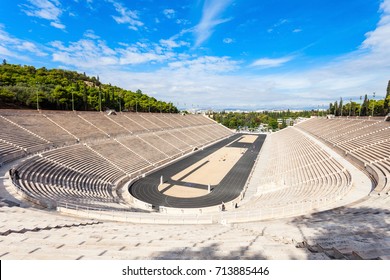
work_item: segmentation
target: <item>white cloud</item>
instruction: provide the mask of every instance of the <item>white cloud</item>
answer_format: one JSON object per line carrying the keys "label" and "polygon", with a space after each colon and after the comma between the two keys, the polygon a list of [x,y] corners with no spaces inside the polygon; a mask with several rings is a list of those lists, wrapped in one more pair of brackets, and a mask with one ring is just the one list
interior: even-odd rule
{"label": "white cloud", "polygon": [[3,25],[1,23],[0,25],[0,44],[16,44],[21,40],[14,38],[10,35],[3,29],[5,29]]}
{"label": "white cloud", "polygon": [[185,19],[178,19],[177,18],[176,23],[182,25],[188,25],[192,23],[188,20],[186,19]]}
{"label": "white cloud", "polygon": [[285,24],[289,22],[289,20],[287,19],[281,19],[273,26],[277,27]]}
{"label": "white cloud", "polygon": [[127,47],[129,48],[123,50],[119,50],[120,56],[119,63],[122,65],[133,65],[146,63],[151,62],[163,62],[169,59],[173,56],[173,53],[168,52],[164,53],[159,53],[152,49],[147,50],[143,50],[134,46],[130,47]]}
{"label": "white cloud", "polygon": [[175,10],[171,9],[165,9],[164,8],[163,13],[168,19],[170,19],[174,18],[176,14]]}
{"label": "white cloud", "polygon": [[189,46],[189,43],[184,41],[176,41],[172,38],[166,40],[162,39],[159,41],[161,45],[170,49],[176,48],[184,46]]}
{"label": "white cloud", "polygon": [[229,72],[234,70],[238,68],[239,62],[231,60],[229,57],[201,56],[203,57],[196,57],[195,59],[191,59],[183,60],[172,62],[168,64],[170,70],[179,71],[195,74],[202,73],[218,73]]}
{"label": "white cloud", "polygon": [[294,33],[298,33],[302,32],[302,29],[298,28],[294,29],[292,32]]}
{"label": "white cloud", "polygon": [[94,0],[72,0],[78,4],[81,2],[85,2],[85,5],[88,9],[93,10],[96,8],[93,5]]}
{"label": "white cloud", "polygon": [[373,31],[366,33],[366,40],[363,42],[362,47],[364,49],[370,49],[375,52],[380,52],[388,50],[390,45],[390,1],[387,0],[381,3],[380,10],[382,11],[382,15],[376,29]]}
{"label": "white cloud", "polygon": [[386,0],[381,3],[380,8],[384,14],[382,17],[382,20],[386,19],[387,21],[389,20],[390,10],[390,1],[389,1]]}
{"label": "white cloud", "polygon": [[[388,51],[390,43],[386,38],[390,38],[388,17],[390,13],[390,0],[386,0],[381,6],[381,19],[375,30],[367,33],[366,38],[361,45],[361,49],[323,64],[289,71],[258,75],[247,72],[243,75],[239,75],[240,62],[228,58],[187,56],[182,58],[178,56],[165,67],[151,73],[145,72],[128,72],[113,69],[105,74],[104,78],[115,84],[131,89],[141,88],[144,92],[165,100],[189,104],[194,104],[203,107],[224,108],[231,107],[236,108],[259,109],[316,108],[320,106],[325,109],[328,104],[343,97],[344,100],[352,99],[358,102],[360,95],[369,94],[376,92],[378,97],[384,96],[390,72],[390,58]],[[279,66],[292,60],[305,59],[301,54],[299,57],[263,58],[253,62],[254,66],[266,68]],[[251,67],[245,70],[250,71]]]}
{"label": "white cloud", "polygon": [[212,35],[216,26],[223,23],[227,22],[231,20],[231,18],[220,18],[221,15],[227,7],[231,2],[231,0],[206,0],[203,7],[202,16],[200,22],[195,26],[194,31],[196,38],[195,43],[195,47],[198,47]]}
{"label": "white cloud", "polygon": [[[279,67],[293,60],[296,61],[306,59],[303,52],[299,56],[265,57],[253,61],[250,67],[242,68],[245,63],[228,57],[208,56],[199,56],[193,52],[177,53],[174,49],[188,45],[183,36],[193,31],[197,36],[197,44],[202,44],[212,33],[217,25],[223,21],[221,14],[227,5],[206,0],[205,6],[218,5],[213,11],[203,12],[203,28],[198,25],[192,29],[187,29],[168,39],[162,39],[155,43],[146,41],[142,43],[109,45],[91,30],[86,31],[83,38],[75,42],[65,43],[58,41],[51,42],[49,50],[33,43],[13,37],[6,33],[0,24],[0,53],[10,57],[21,57],[26,53],[43,54],[50,51],[53,60],[75,70],[98,74],[102,81],[133,90],[140,88],[146,93],[164,100],[215,108],[232,107],[257,109],[262,108],[298,108],[325,105],[341,97],[348,101],[350,97],[358,100],[360,95],[376,92],[378,97],[384,95],[389,78],[390,68],[390,58],[389,54],[390,44],[390,0],[381,3],[381,17],[375,29],[367,33],[359,49],[347,55],[338,57],[326,63],[305,65],[304,69],[299,67],[289,71],[285,70],[274,71],[270,75],[266,69]],[[132,14],[124,8],[123,14]],[[225,38],[225,43],[230,42],[229,38]],[[246,74],[241,74],[242,69]]]}
{"label": "white cloud", "polygon": [[29,16],[41,18],[49,20],[52,20],[57,21],[62,13],[62,10],[58,7],[60,6],[60,2],[56,0],[29,0],[27,1],[31,4],[29,5],[23,5],[21,6],[25,9],[23,11]]}
{"label": "white cloud", "polygon": [[4,59],[6,57],[13,57],[20,58],[21,56],[14,52],[9,49],[1,44],[0,45],[0,54],[2,55],[2,59]]}
{"label": "white cloud", "polygon": [[51,22],[50,25],[56,28],[64,30],[65,28],[66,30],[66,26],[60,23],[56,22]]}
{"label": "white cloud", "polygon": [[88,30],[86,30],[84,34],[84,37],[92,39],[99,39],[100,37],[96,35],[94,31],[90,29]]}
{"label": "white cloud", "polygon": [[4,26],[0,24],[0,55],[3,55],[7,57],[11,57],[20,59],[31,60],[26,56],[30,54],[41,57],[48,55],[43,50],[34,43],[29,41],[19,39],[14,37],[9,34],[4,30]]}
{"label": "white cloud", "polygon": [[269,33],[272,33],[276,29],[281,26],[289,22],[289,20],[287,19],[281,19],[271,27],[267,29],[268,34]]}
{"label": "white cloud", "polygon": [[100,68],[104,71],[108,71],[107,67],[118,67],[128,65],[135,65],[151,63],[162,63],[171,59],[175,56],[166,46],[154,44],[138,43],[130,45],[121,43],[119,43],[117,48],[112,48],[107,45],[105,41],[101,40],[92,30],[88,30],[84,33],[84,37],[78,41],[69,43],[66,47],[63,42],[56,41],[51,42],[53,61],[60,62],[64,64],[79,68],[88,69]]}
{"label": "white cloud", "polygon": [[28,0],[29,4],[24,4],[20,6],[25,14],[32,17],[35,17],[51,21],[50,25],[56,28],[65,29],[65,25],[60,22],[60,17],[63,12],[61,8],[61,3],[57,0]]}
{"label": "white cloud", "polygon": [[235,41],[231,38],[224,38],[223,41],[225,44],[230,44],[234,42]]}
{"label": "white cloud", "polygon": [[60,62],[67,65],[71,65],[80,68],[93,68],[99,66],[115,65],[119,62],[118,58],[115,56],[116,52],[107,46],[104,41],[99,40],[95,41],[89,38],[85,38],[87,39],[82,39],[76,42],[71,42],[67,47],[61,42],[57,41],[51,42],[52,52],[53,61]]}
{"label": "white cloud", "polygon": [[274,58],[262,58],[255,61],[250,65],[253,66],[264,68],[278,67],[292,60],[294,58],[291,56],[286,56],[288,57]]}
{"label": "white cloud", "polygon": [[113,0],[109,0],[109,2],[114,5],[115,10],[121,15],[119,16],[112,16],[113,19],[119,24],[128,24],[129,29],[136,30],[140,27],[144,25],[144,23],[140,21],[138,15],[136,11],[129,10],[120,3]]}
{"label": "white cloud", "polygon": [[[362,94],[376,92],[378,96],[384,95],[389,78],[390,68],[390,58],[388,54],[390,33],[389,28],[390,0],[385,0],[381,6],[381,19],[375,30],[367,33],[365,41],[361,45],[361,49],[318,66],[308,66],[303,69],[297,68],[293,70],[268,74],[264,71],[261,75],[249,73],[256,67],[256,73],[261,69],[280,66],[292,60],[305,59],[304,55],[273,58],[262,58],[253,62],[251,67],[245,69],[245,75],[239,73],[241,62],[233,60],[227,57],[200,57],[192,55],[173,56],[168,59],[168,65],[152,72],[128,72],[118,69],[110,69],[102,76],[105,80],[129,89],[135,90],[139,88],[144,92],[165,100],[189,104],[194,104],[204,107],[223,108],[230,107],[256,109],[263,108],[273,108],[280,109],[325,106],[341,97],[345,100],[352,98],[357,101]],[[177,41],[179,35],[172,40]]]}
{"label": "white cloud", "polygon": [[21,41],[14,47],[19,50],[23,52],[27,51],[38,56],[46,56],[47,54],[41,51],[34,43],[26,41]]}

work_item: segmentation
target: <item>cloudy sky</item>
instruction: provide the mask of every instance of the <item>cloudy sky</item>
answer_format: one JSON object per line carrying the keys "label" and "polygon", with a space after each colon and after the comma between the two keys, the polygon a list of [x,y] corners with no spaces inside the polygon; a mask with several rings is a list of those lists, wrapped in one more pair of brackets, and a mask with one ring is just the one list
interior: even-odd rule
{"label": "cloudy sky", "polygon": [[209,0],[1,0],[0,11],[0,58],[5,59],[10,63],[31,65],[38,67],[70,69],[100,77],[101,82],[109,83],[134,91],[138,89],[159,99],[173,102],[181,108],[194,106],[204,108],[286,109],[327,107],[329,103],[341,97],[358,101],[361,95],[376,93],[377,98],[383,98],[390,78],[390,0]]}

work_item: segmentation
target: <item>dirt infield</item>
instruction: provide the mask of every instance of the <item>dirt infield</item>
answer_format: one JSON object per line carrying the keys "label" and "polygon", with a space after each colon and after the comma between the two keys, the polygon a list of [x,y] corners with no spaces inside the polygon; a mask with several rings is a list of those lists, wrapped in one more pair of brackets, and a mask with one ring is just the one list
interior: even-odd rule
{"label": "dirt infield", "polygon": [[191,187],[195,184],[210,185],[218,185],[231,169],[238,161],[246,151],[248,149],[233,147],[223,147],[212,154],[185,169],[171,177],[171,179],[179,183],[173,185],[165,183],[158,187],[159,191],[166,195],[185,198],[196,197],[208,194],[208,190]]}
{"label": "dirt infield", "polygon": [[208,190],[196,188],[191,187],[191,184],[185,185],[187,186],[177,184],[173,185],[166,183],[163,184],[159,186],[159,191],[163,194],[169,196],[183,198],[191,198],[203,196],[208,194]]}
{"label": "dirt infield", "polygon": [[242,143],[253,143],[257,140],[258,136],[256,135],[243,135],[242,139],[241,139],[237,142]]}

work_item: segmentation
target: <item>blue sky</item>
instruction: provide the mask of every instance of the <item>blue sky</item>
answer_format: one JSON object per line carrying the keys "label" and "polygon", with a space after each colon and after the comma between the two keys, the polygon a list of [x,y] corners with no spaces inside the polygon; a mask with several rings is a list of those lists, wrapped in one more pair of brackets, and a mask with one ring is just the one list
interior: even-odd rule
{"label": "blue sky", "polygon": [[181,108],[194,106],[204,108],[286,109],[327,107],[329,103],[341,97],[358,101],[360,95],[376,93],[377,98],[383,97],[390,77],[390,0],[266,0],[159,0],[2,0],[0,8],[0,58],[12,63],[75,70],[99,77],[102,82],[120,86],[133,91],[140,89],[144,92],[159,99],[173,102]]}

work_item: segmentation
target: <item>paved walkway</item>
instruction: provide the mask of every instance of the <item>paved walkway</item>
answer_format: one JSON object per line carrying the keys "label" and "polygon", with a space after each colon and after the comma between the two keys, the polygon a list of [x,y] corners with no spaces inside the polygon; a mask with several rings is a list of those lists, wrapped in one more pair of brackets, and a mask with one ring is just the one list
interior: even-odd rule
{"label": "paved walkway", "polygon": [[4,199],[5,200],[14,202],[22,206],[27,206],[28,204],[22,199],[18,200],[19,196],[9,177],[9,170],[15,166],[23,160],[21,158],[20,160],[14,161],[10,163],[7,163],[0,167],[0,198]]}

